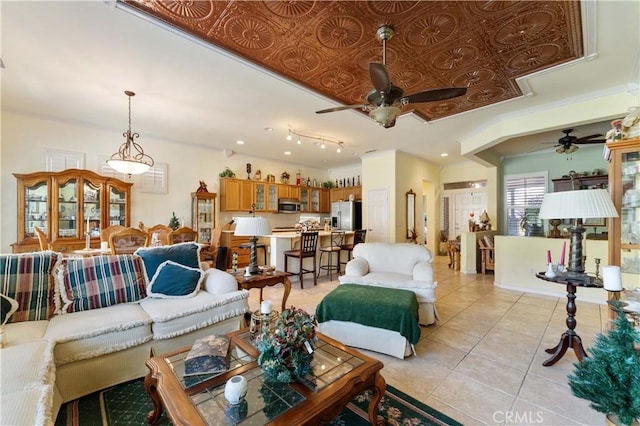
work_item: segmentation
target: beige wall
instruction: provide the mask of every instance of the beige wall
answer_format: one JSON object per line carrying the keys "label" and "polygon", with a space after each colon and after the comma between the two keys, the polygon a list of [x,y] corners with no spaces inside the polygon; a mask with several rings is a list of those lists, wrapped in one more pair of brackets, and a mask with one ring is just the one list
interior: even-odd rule
{"label": "beige wall", "polygon": [[[389,193],[390,204],[395,203],[395,197],[396,188],[394,183],[396,178],[395,159],[396,151],[381,151],[362,156],[362,186],[363,208],[363,227],[367,228],[367,212],[368,192],[372,190],[387,189]],[[396,208],[390,206],[389,217],[389,236],[388,241],[395,241]]]}
{"label": "beige wall", "polygon": [[[27,173],[45,170],[45,154],[47,149],[51,149],[85,153],[85,169],[99,171],[99,156],[111,156],[125,139],[121,136],[124,129],[108,129],[96,126],[91,128],[44,118],[17,114],[3,110],[1,135],[0,168],[1,215],[4,219],[0,226],[0,251],[10,252],[10,244],[16,242],[17,234],[16,194],[17,186],[13,173]],[[303,175],[323,181],[330,179],[327,170],[300,167],[236,154],[227,158],[222,151],[158,139],[142,133],[138,141],[147,153],[157,162],[168,164],[168,194],[141,193],[140,176],[133,176],[131,224],[135,226],[140,220],[146,224],[167,223],[173,211],[180,218],[184,218],[185,224],[190,225],[190,193],[197,189],[199,180],[205,180],[209,191],[219,193],[219,173],[228,165],[239,178],[246,178],[246,163],[252,163],[252,174],[259,168],[264,176],[269,173],[279,176],[285,170],[294,175],[299,167]],[[273,226],[289,225],[297,215],[279,215],[273,214],[269,216]],[[217,218],[225,223],[234,216],[230,213],[224,213]]]}

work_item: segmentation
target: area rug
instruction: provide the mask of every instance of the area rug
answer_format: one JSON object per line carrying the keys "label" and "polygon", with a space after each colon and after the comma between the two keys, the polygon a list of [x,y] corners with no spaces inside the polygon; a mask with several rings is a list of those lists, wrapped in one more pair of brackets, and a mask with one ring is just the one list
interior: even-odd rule
{"label": "area rug", "polygon": [[[56,420],[56,426],[94,426],[117,425],[146,425],[146,414],[153,408],[152,403],[145,392],[143,379],[137,379],[84,397],[70,402],[62,406]],[[433,425],[462,426],[458,422],[405,394],[391,386],[387,385],[386,391],[378,407],[378,425],[407,425],[414,426]],[[331,424],[337,426],[364,426],[369,424],[367,412],[368,404],[371,398],[371,391],[366,391],[356,397],[338,416]],[[164,412],[158,425],[171,425]]]}

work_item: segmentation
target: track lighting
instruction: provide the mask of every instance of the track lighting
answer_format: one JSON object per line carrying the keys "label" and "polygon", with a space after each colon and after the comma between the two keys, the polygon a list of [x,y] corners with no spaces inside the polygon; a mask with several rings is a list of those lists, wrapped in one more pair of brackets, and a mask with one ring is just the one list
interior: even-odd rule
{"label": "track lighting", "polygon": [[318,141],[314,143],[322,149],[326,149],[327,143],[336,145],[336,153],[341,153],[344,148],[344,143],[341,141],[335,140],[326,136],[310,134],[308,133],[302,132],[290,127],[288,130],[287,140],[291,141],[291,135],[297,136],[297,144],[302,145],[301,136],[310,139],[314,139]]}

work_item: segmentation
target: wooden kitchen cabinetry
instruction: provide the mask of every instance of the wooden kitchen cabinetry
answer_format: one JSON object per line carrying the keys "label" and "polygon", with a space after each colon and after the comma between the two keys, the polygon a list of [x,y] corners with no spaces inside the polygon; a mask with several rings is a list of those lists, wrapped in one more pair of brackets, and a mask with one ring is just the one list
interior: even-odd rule
{"label": "wooden kitchen cabinetry", "polygon": [[339,188],[334,188],[330,190],[330,202],[341,201],[349,201],[351,195],[353,195],[353,199],[357,201],[362,200],[362,188],[360,184],[356,186],[345,187]]}
{"label": "wooden kitchen cabinetry", "polygon": [[254,189],[253,181],[230,178],[222,178],[220,181],[220,193],[221,211],[251,211],[254,197],[253,195]]}
{"label": "wooden kitchen cabinetry", "polygon": [[282,198],[299,199],[301,198],[301,194],[300,187],[294,185],[282,184],[278,184],[278,198]]}
{"label": "wooden kitchen cabinetry", "polygon": [[619,218],[609,218],[608,244],[609,248],[609,264],[620,266],[622,277],[623,287],[628,290],[640,287],[640,138],[606,143],[610,151],[609,176],[609,190],[614,204],[619,214]]}
{"label": "wooden kitchen cabinetry", "polygon": [[232,268],[233,254],[234,252],[238,254],[238,267],[239,269],[249,265],[250,259],[250,249],[241,249],[238,247],[242,244],[249,244],[249,236],[238,236],[234,235],[233,231],[223,231],[220,240],[220,245],[228,247],[227,264],[227,269]]}
{"label": "wooden kitchen cabinetry", "polygon": [[19,253],[39,250],[39,244],[34,230],[35,226],[42,229],[56,251],[67,252],[86,247],[86,232],[90,233],[90,247],[100,247],[100,230],[112,225],[130,226],[130,189],[133,184],[113,178],[105,177],[89,170],[70,169],[60,172],[38,172],[27,174],[14,174],[18,184],[17,197],[18,204],[17,231],[18,241],[12,245],[13,253]]}
{"label": "wooden kitchen cabinetry", "polygon": [[253,186],[253,190],[254,202],[256,207],[256,211],[266,212],[270,212],[274,213],[278,211],[278,184],[265,182],[254,181]]}
{"label": "wooden kitchen cabinetry", "polygon": [[213,235],[213,231],[215,227],[215,201],[217,194],[215,193],[201,192],[195,192],[190,194],[192,199],[191,218],[192,228],[198,232],[198,243],[210,243]]}
{"label": "wooden kitchen cabinetry", "polygon": [[300,187],[301,213],[330,213],[330,200],[329,189],[313,187]]}
{"label": "wooden kitchen cabinetry", "polygon": [[602,188],[606,188],[608,184],[608,175],[597,174],[599,175],[576,176],[574,179],[568,178],[564,178],[552,179],[554,190],[556,192],[584,189],[588,189],[593,187]]}

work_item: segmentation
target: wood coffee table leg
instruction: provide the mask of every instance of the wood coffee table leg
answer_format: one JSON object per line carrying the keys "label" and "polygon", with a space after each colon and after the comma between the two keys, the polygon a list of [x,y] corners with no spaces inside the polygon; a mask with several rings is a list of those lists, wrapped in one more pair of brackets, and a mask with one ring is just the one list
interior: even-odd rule
{"label": "wood coffee table leg", "polygon": [[377,420],[378,406],[385,392],[386,388],[386,382],[378,370],[375,374],[375,384],[373,390],[372,398],[369,405],[368,410],[368,415],[370,424],[374,426],[377,425]]}
{"label": "wood coffee table leg", "polygon": [[284,292],[282,302],[282,310],[283,312],[286,308],[286,302],[291,290],[291,283],[288,277],[284,277],[282,281],[284,288]]}
{"label": "wood coffee table leg", "polygon": [[150,372],[146,377],[145,375],[144,383],[147,393],[152,400],[154,407],[154,409],[147,414],[146,419],[147,423],[151,425],[157,424],[159,420],[162,413],[163,408],[161,399],[157,391],[156,380],[151,376]]}

